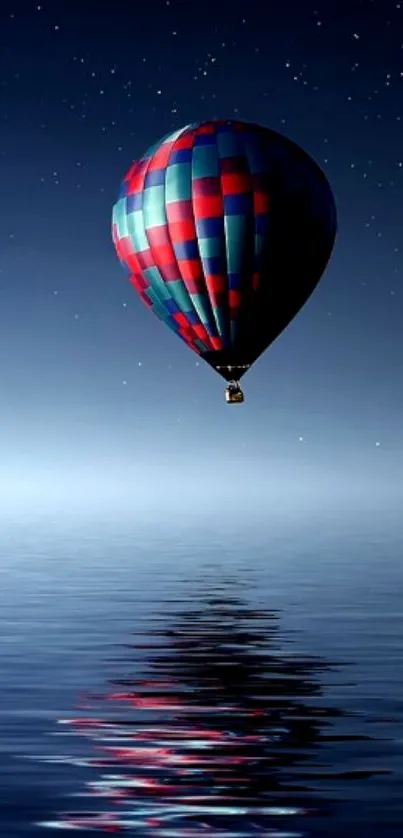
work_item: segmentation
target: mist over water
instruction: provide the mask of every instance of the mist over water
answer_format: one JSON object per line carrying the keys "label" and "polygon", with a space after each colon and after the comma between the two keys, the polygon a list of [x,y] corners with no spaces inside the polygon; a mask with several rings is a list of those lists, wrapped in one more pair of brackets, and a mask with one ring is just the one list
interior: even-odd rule
{"label": "mist over water", "polygon": [[1,532],[0,645],[2,735],[0,762],[2,797],[0,808],[1,832],[8,836],[46,836],[73,829],[82,834],[120,832],[148,836],[296,836],[399,836],[403,819],[401,788],[403,777],[403,609],[401,603],[403,533],[397,507],[362,497],[360,505],[340,493],[337,503],[318,491],[287,505],[281,493],[269,507],[252,502],[244,514],[213,504],[199,513],[187,496],[187,514],[180,515],[180,503],[170,495],[165,506],[138,508],[105,502],[85,503],[84,494],[63,505],[58,497],[23,512],[16,502],[3,512]]}

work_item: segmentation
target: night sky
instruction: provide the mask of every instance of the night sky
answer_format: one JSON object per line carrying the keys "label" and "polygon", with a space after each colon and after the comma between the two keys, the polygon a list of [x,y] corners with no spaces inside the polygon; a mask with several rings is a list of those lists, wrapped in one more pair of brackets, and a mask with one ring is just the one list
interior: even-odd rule
{"label": "night sky", "polygon": [[[401,212],[403,199],[403,2],[360,0],[284,0],[280,3],[257,0],[150,0],[143,2],[5,2],[0,11],[0,183],[1,187],[0,270],[1,497],[35,501],[39,496],[75,498],[114,497],[134,505],[160,503],[193,506],[207,502],[267,504],[271,498],[329,494],[342,496],[356,486],[359,492],[396,496],[403,469],[403,313]],[[333,257],[318,288],[298,317],[244,378],[245,405],[228,407],[223,398],[224,382],[157,319],[149,313],[132,288],[116,257],[110,235],[111,209],[129,164],[161,136],[190,122],[216,117],[237,118],[260,123],[288,135],[314,157],[329,179],[338,205],[339,231]]]}

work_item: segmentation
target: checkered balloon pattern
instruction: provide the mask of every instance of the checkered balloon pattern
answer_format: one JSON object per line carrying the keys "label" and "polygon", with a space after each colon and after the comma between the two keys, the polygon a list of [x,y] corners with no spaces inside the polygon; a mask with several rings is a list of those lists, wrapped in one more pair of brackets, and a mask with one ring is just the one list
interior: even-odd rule
{"label": "checkered balloon pattern", "polygon": [[270,175],[281,167],[284,192],[295,190],[297,182],[311,183],[311,210],[320,216],[324,198],[320,189],[316,189],[312,172],[316,164],[296,146],[281,135],[248,123],[215,120],[188,126],[169,135],[148,150],[144,156],[133,164],[123,181],[120,195],[113,209],[113,240],[120,260],[128,272],[131,282],[146,305],[199,355],[228,352],[237,346],[239,325],[255,305],[261,284],[268,281],[263,264],[271,229],[271,206]]}

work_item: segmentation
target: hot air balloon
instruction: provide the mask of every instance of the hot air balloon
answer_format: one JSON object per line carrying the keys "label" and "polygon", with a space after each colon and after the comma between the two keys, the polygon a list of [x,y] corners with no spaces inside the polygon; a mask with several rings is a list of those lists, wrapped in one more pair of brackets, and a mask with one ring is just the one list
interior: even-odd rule
{"label": "hot air balloon", "polygon": [[130,280],[144,303],[192,349],[227,381],[226,397],[227,403],[238,403],[244,400],[239,381],[258,357],[281,333],[305,303],[318,283],[332,252],[336,233],[336,209],[330,185],[318,165],[296,144],[277,132],[257,125],[238,121],[213,120],[186,126],[160,140],[132,165],[123,181],[119,197],[113,209],[112,235],[119,259],[129,273]]}

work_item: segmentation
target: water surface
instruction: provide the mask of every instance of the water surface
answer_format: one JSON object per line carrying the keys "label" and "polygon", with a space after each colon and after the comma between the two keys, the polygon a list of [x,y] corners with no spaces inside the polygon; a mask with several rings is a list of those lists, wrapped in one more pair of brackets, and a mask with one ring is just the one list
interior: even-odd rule
{"label": "water surface", "polygon": [[220,515],[168,521],[156,527],[154,517],[41,514],[23,521],[11,516],[4,520],[1,533],[0,636],[1,640],[1,835],[46,837],[71,828],[82,834],[120,832],[148,836],[306,836],[401,836],[403,827],[402,781],[403,777],[403,607],[402,533],[397,515],[333,513],[292,518],[257,515],[235,523]]}

